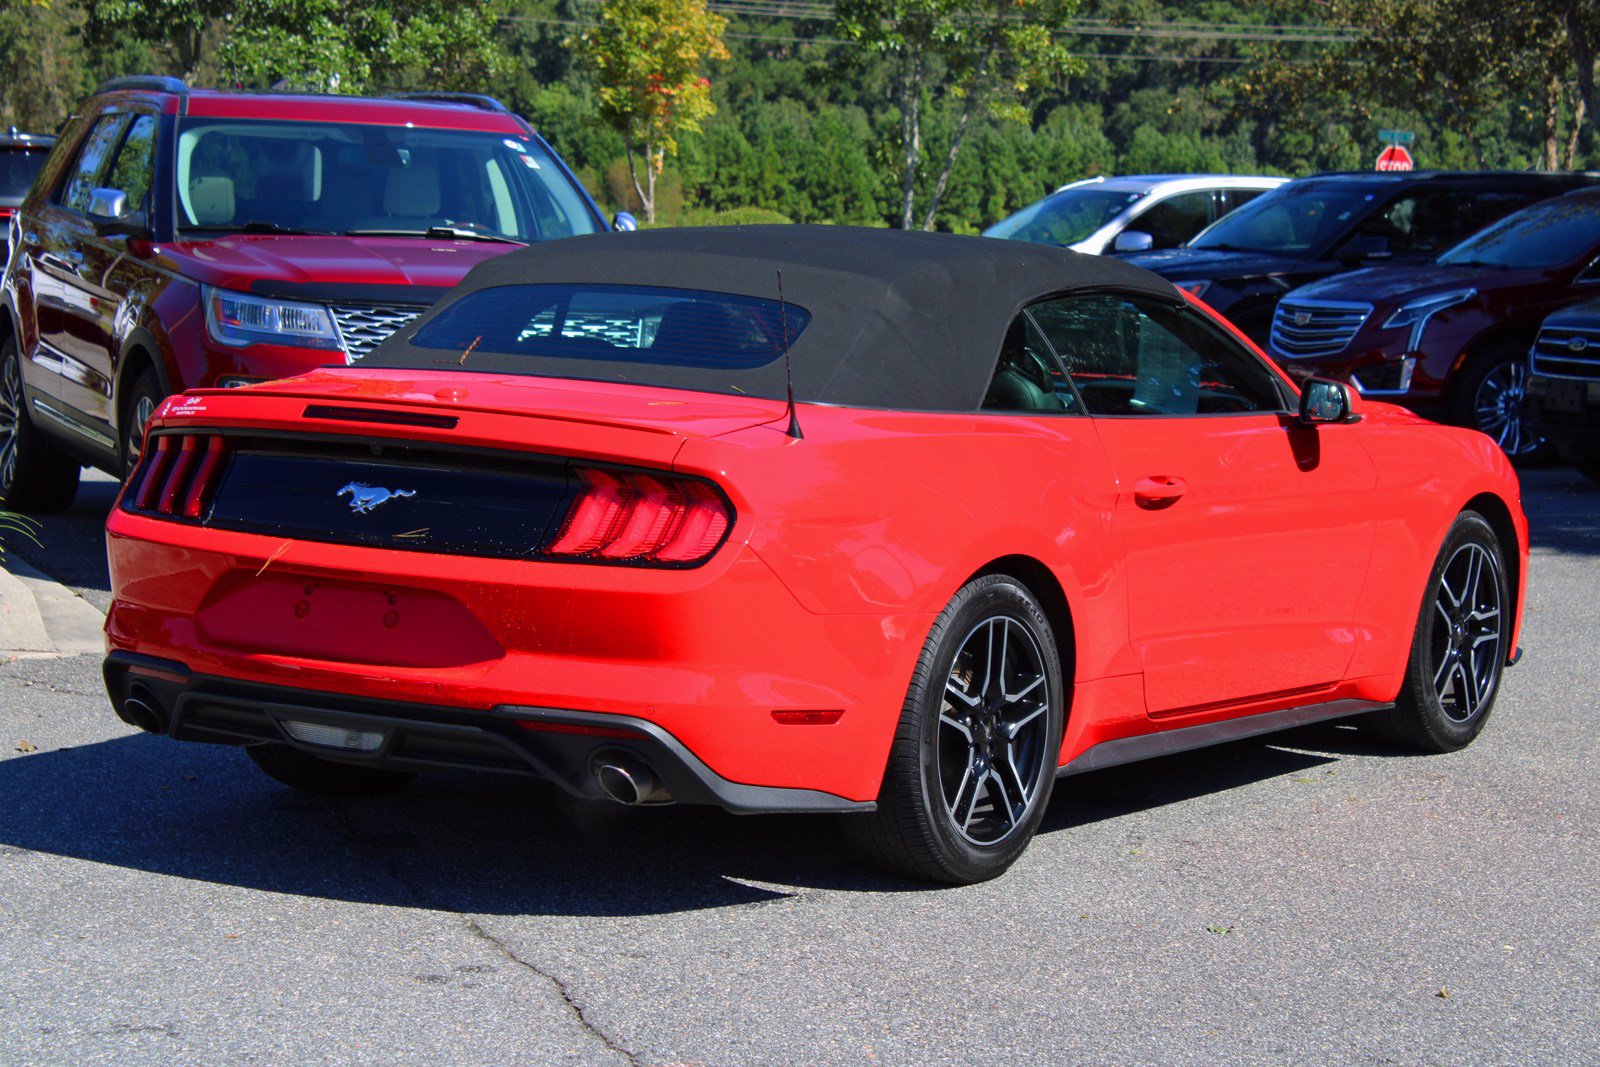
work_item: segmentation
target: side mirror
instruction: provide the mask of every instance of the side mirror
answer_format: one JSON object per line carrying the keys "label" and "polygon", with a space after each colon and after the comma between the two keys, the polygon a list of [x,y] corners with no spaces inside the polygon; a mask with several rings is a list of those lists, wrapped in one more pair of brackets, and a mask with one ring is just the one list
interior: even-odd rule
{"label": "side mirror", "polygon": [[1371,260],[1383,260],[1392,256],[1389,240],[1382,236],[1364,236],[1353,239],[1340,250],[1337,257],[1341,263],[1352,264],[1361,263]]}
{"label": "side mirror", "polygon": [[1359,395],[1349,384],[1328,379],[1312,377],[1304,380],[1301,385],[1299,420],[1302,424],[1311,425],[1353,422],[1360,416],[1362,407]]}
{"label": "side mirror", "polygon": [[1142,252],[1151,250],[1154,246],[1153,236],[1147,232],[1135,230],[1126,230],[1116,235],[1113,244],[1113,252]]}
{"label": "side mirror", "polygon": [[91,190],[85,217],[102,234],[130,234],[143,232],[147,227],[143,212],[129,210],[127,193],[121,190],[109,188],[96,188]]}
{"label": "side mirror", "polygon": [[639,227],[636,219],[630,212],[622,211],[615,214],[612,224],[614,231],[633,231]]}

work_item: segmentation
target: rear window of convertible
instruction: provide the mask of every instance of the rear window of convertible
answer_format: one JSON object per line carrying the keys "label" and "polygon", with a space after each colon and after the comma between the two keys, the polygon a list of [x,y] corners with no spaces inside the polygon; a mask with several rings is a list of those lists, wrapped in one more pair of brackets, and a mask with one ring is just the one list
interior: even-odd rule
{"label": "rear window of convertible", "polygon": [[412,347],[461,354],[465,364],[468,353],[528,358],[526,368],[513,368],[520,373],[540,374],[540,358],[573,359],[703,368],[752,369],[774,363],[804,330],[812,318],[805,309],[778,301],[696,290],[605,285],[531,284],[486,288],[461,297],[419,328],[410,341]]}

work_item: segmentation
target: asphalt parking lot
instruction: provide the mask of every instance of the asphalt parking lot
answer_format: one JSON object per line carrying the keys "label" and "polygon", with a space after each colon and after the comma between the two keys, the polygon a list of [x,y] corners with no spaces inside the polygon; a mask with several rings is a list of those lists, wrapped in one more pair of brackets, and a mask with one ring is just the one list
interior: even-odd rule
{"label": "asphalt parking lot", "polygon": [[[441,775],[385,801],[330,802],[299,797],[261,777],[239,752],[141,736],[111,715],[93,656],[18,659],[0,668],[0,1063],[99,1062],[909,1064],[932,1063],[1600,1063],[1600,656],[1600,487],[1555,468],[1524,476],[1535,547],[1522,664],[1510,672],[1494,718],[1476,745],[1450,757],[1403,757],[1372,746],[1351,726],[1327,726],[1065,780],[1030,851],[1006,878],[976,887],[932,890],[862,872],[826,818],[747,817],[681,807],[576,823],[546,790],[493,776]],[[115,487],[91,481],[73,512],[12,549],[101,608],[109,601],[98,531]]]}

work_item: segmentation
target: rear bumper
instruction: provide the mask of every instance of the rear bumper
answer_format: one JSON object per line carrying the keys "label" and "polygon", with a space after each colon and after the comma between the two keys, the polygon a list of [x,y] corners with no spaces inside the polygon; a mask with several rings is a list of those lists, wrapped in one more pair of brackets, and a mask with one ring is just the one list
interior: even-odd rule
{"label": "rear bumper", "polygon": [[[280,742],[333,761],[407,771],[459,768],[505,772],[546,780],[579,798],[605,799],[593,773],[598,761],[622,756],[647,765],[673,802],[717,805],[736,813],[870,811],[875,805],[815,790],[745,785],[719,776],[667,730],[637,717],[513,705],[477,710],[354,697],[196,674],[180,662],[114,651],[103,667],[108,694],[120,717],[132,725],[181,740],[236,745]],[[381,735],[383,741],[371,752],[347,751],[298,740],[286,727],[286,723],[304,723]],[[153,712],[153,721],[126,714],[128,698],[136,697]]]}

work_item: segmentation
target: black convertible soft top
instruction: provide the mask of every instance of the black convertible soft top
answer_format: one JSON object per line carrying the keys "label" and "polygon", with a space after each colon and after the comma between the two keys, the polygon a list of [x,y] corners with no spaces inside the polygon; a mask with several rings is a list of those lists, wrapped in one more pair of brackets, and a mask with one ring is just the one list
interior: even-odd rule
{"label": "black convertible soft top", "polygon": [[663,287],[777,300],[780,269],[785,302],[810,312],[811,321],[790,348],[796,400],[850,406],[938,411],[975,410],[987,388],[1008,327],[1022,307],[1045,297],[1074,290],[1109,288],[1180,303],[1172,283],[1115,259],[999,239],[849,227],[791,225],[665,229],[575,237],[537,245],[482,262],[447,297],[364,359],[364,366],[440,370],[441,364],[470,370],[637,383],[783,399],[785,393],[784,360],[749,369],[665,365],[591,358],[541,358],[474,351],[462,363],[411,343],[417,331],[461,300],[483,290],[514,285],[561,283]]}

